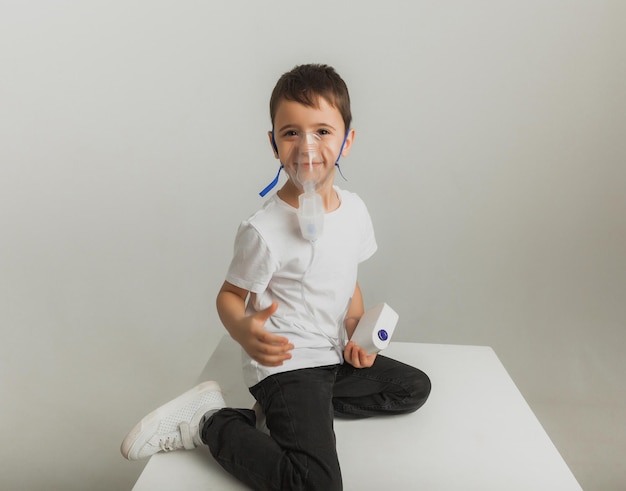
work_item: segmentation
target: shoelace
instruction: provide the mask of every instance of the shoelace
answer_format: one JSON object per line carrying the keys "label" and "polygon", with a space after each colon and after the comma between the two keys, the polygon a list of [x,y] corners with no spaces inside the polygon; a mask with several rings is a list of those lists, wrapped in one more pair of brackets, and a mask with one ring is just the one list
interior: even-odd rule
{"label": "shoelace", "polygon": [[164,440],[160,440],[159,443],[159,447],[160,447],[162,451],[166,452],[173,451],[180,447],[179,439],[176,437],[168,437]]}
{"label": "shoelace", "polygon": [[171,435],[159,441],[159,446],[163,452],[173,451],[183,447],[188,450],[196,448],[196,445],[193,440],[191,429],[188,423],[183,422],[178,426],[179,434],[175,435]]}

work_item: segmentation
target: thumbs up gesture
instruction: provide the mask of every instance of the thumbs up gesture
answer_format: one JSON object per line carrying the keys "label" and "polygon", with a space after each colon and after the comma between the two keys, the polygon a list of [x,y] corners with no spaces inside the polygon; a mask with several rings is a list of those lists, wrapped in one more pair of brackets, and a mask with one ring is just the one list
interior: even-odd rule
{"label": "thumbs up gesture", "polygon": [[246,315],[245,301],[250,292],[225,281],[217,297],[217,308],[219,316],[232,338],[239,343],[249,356],[262,365],[269,366],[279,366],[292,357],[290,352],[294,347],[286,337],[272,333],[265,329],[266,321],[278,310],[278,303],[274,302],[268,307],[251,315]]}
{"label": "thumbs up gesture", "polygon": [[267,331],[264,326],[266,322],[276,311],[279,303],[275,302],[267,308],[243,319],[239,339],[236,339],[250,357],[259,363],[266,366],[280,366],[287,360],[291,358],[290,352],[294,347],[286,337],[280,336]]}

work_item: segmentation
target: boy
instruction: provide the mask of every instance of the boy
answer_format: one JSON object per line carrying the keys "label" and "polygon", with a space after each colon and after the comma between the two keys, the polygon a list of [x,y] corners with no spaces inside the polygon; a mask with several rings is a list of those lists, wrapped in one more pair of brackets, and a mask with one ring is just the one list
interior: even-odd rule
{"label": "boy", "polygon": [[[348,155],[354,140],[347,86],[333,68],[323,65],[301,65],[281,76],[269,100],[272,129],[269,133],[270,145],[289,178],[280,190],[268,200],[263,208],[240,225],[235,242],[235,254],[216,302],[219,316],[230,335],[243,347],[244,378],[261,411],[227,408],[216,382],[205,382],[153,412],[137,424],[122,443],[122,454],[132,460],[156,453],[207,444],[214,458],[230,473],[254,489],[293,490],[341,490],[342,483],[333,427],[333,416],[356,418],[407,413],[419,409],[430,393],[430,380],[422,371],[377,354],[370,355],[349,340],[364,309],[357,277],[357,264],[373,255],[377,247],[370,218],[364,203],[355,194],[334,187],[334,175],[340,157]],[[298,223],[299,200],[309,177],[315,180],[315,190],[323,205],[323,231],[313,239],[304,239]],[[257,412],[265,415],[268,432],[257,429]]]}

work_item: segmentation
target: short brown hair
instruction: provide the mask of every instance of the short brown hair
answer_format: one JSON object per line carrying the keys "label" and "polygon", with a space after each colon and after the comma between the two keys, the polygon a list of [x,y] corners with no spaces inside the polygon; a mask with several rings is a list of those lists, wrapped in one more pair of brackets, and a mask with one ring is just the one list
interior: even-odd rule
{"label": "short brown hair", "polygon": [[297,102],[310,107],[317,107],[319,97],[323,98],[332,106],[338,109],[343,119],[346,132],[350,127],[352,118],[350,106],[350,100],[347,86],[343,80],[332,67],[322,64],[307,64],[297,66],[282,75],[275,86],[270,99],[270,116],[273,124],[279,103],[283,99]]}

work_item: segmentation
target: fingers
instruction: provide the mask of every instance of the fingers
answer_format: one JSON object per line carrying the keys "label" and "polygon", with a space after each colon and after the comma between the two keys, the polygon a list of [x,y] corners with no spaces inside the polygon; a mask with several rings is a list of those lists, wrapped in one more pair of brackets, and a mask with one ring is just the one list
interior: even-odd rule
{"label": "fingers", "polygon": [[294,345],[290,343],[288,338],[271,333],[267,331],[260,331],[257,339],[259,352],[260,351],[267,354],[275,354],[287,352],[293,349]]}
{"label": "fingers", "polygon": [[349,341],[346,346],[344,350],[344,357],[345,361],[349,363],[351,365],[356,367],[357,368],[354,363],[358,363],[358,358],[355,362],[354,357],[354,351],[355,345],[353,342]]}
{"label": "fingers", "polygon": [[356,368],[361,368],[358,353],[358,347],[351,341],[349,341],[345,348],[344,352],[344,356],[345,360],[351,365]]}
{"label": "fingers", "polygon": [[290,343],[288,338],[268,331],[262,327],[255,332],[256,339],[258,343],[259,349],[270,354],[274,354],[280,352],[285,352],[291,350],[294,346]]}
{"label": "fingers", "polygon": [[[290,352],[295,346],[289,342],[288,338],[269,332],[261,324],[260,329],[256,330],[254,334],[253,353],[250,353],[253,358],[262,365],[269,366],[280,366],[287,360],[291,359],[292,356]],[[277,304],[274,304],[267,309],[258,313],[267,320],[276,309]]]}
{"label": "fingers", "polygon": [[281,355],[259,355],[253,358],[260,364],[264,366],[271,367],[275,367],[282,366],[285,362],[291,358],[291,354],[287,353]]}
{"label": "fingers", "polygon": [[344,351],[344,357],[347,362],[351,365],[356,368],[368,368],[372,366],[376,357],[375,353],[370,355],[363,349],[358,346],[353,342],[349,341]]}
{"label": "fingers", "polygon": [[273,302],[270,306],[254,314],[246,319],[245,335],[240,339],[240,343],[250,357],[262,365],[269,366],[279,366],[292,357],[290,352],[294,347],[286,337],[275,334],[265,329],[265,325],[267,321],[276,311],[278,307],[278,302]]}
{"label": "fingers", "polygon": [[257,339],[253,348],[253,352],[249,354],[259,363],[266,366],[279,366],[292,357],[290,351],[294,348],[293,344],[289,343],[288,339],[265,332]]}
{"label": "fingers", "polygon": [[360,363],[362,368],[368,368],[372,366],[377,355],[376,353],[372,354],[368,354],[365,350],[360,350],[359,355]]}

